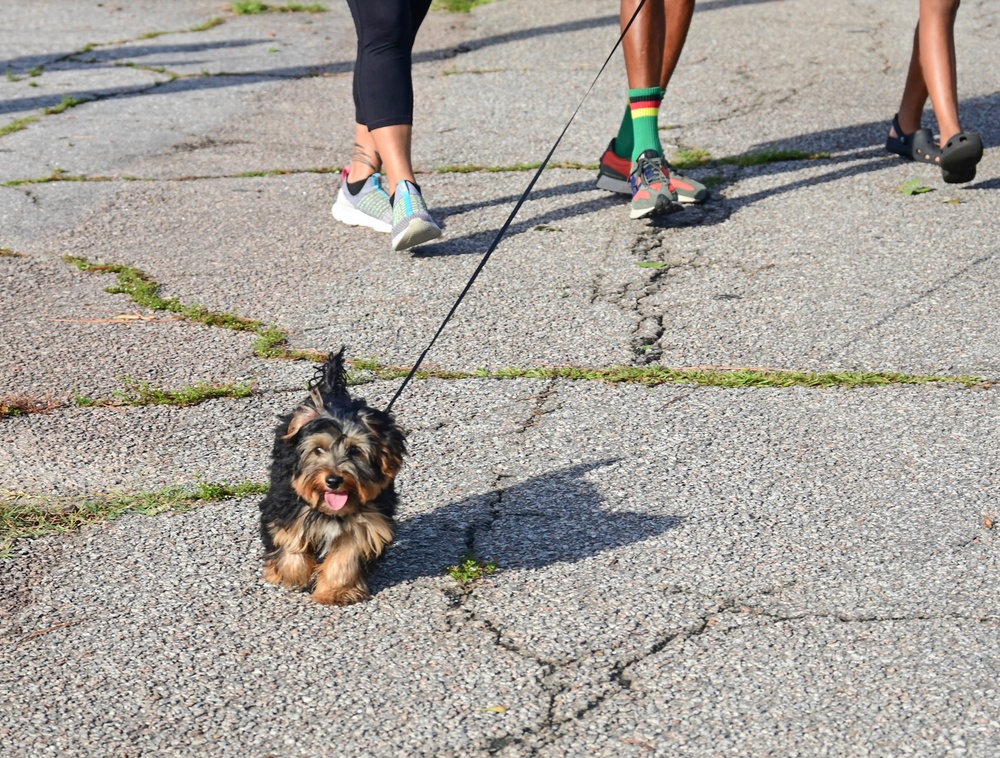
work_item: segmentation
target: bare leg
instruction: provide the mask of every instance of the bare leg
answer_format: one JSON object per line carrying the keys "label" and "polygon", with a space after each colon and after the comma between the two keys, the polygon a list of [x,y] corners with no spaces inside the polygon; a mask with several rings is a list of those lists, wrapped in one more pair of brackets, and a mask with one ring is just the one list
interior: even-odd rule
{"label": "bare leg", "polygon": [[356,123],[354,147],[350,168],[351,181],[360,181],[366,179],[374,173],[381,171],[382,161],[376,149],[375,142],[366,126]]}
{"label": "bare leg", "polygon": [[356,123],[355,143],[350,169],[351,181],[359,181],[381,170],[387,177],[390,194],[394,191],[398,181],[405,180],[416,182],[411,157],[412,125],[397,125],[379,128],[369,132],[365,126]]}
{"label": "bare leg", "polygon": [[[914,34],[911,57],[907,77],[901,102],[898,111],[898,118],[900,126],[905,134],[911,134],[921,128],[921,123],[923,112],[928,96],[928,91],[924,79],[920,60],[919,23]],[[895,133],[895,129],[891,128],[890,135],[896,137],[902,136]]]}
{"label": "bare leg", "polygon": [[[625,58],[629,89],[658,87],[663,69],[665,38],[665,12],[662,4],[653,0],[647,0],[623,40],[623,49]],[[621,0],[620,9],[622,29],[629,22],[640,0]]]}
{"label": "bare leg", "polygon": [[920,59],[924,82],[929,93],[940,129],[941,145],[962,130],[958,114],[957,75],[954,36],[954,25],[960,0],[920,0],[920,19],[917,31],[919,38]]}
{"label": "bare leg", "polygon": [[939,126],[942,145],[962,130],[958,114],[957,73],[953,28],[960,0],[920,0],[920,19],[915,32],[910,64],[899,110],[899,125],[907,135],[919,129],[924,107],[929,95],[932,102]]}
{"label": "bare leg", "polygon": [[408,124],[400,124],[373,129],[370,133],[381,161],[383,169],[388,181],[389,193],[393,193],[399,181],[404,180],[415,182],[411,156],[412,126]]}
{"label": "bare leg", "polygon": [[665,91],[679,60],[690,26],[695,7],[695,0],[663,0],[664,7],[666,35],[660,80],[660,87]]}

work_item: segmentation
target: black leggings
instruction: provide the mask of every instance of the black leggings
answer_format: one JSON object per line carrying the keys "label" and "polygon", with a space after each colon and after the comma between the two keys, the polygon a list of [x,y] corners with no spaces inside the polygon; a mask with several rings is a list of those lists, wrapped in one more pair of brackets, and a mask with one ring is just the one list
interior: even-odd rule
{"label": "black leggings", "polygon": [[393,125],[413,123],[413,92],[411,72],[411,51],[417,32],[429,9],[432,0],[347,0],[354,20],[358,39],[357,57],[354,70],[353,89],[357,123],[364,125],[370,130]]}

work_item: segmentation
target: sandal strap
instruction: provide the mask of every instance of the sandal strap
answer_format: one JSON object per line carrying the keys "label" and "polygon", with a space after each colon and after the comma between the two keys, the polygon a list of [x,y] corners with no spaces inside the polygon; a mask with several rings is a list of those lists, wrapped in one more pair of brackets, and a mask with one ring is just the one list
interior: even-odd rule
{"label": "sandal strap", "polygon": [[897,135],[896,139],[898,139],[901,144],[906,144],[910,136],[904,133],[898,121],[898,113],[894,115],[892,122],[892,126]]}

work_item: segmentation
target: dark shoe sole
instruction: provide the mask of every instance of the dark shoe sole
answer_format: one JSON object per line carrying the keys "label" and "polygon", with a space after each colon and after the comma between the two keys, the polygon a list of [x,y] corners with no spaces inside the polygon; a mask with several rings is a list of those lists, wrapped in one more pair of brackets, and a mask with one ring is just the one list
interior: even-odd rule
{"label": "dark shoe sole", "polygon": [[975,178],[978,164],[983,156],[983,147],[981,139],[978,134],[962,132],[951,138],[941,149],[940,163],[943,178],[946,183],[963,183],[971,181]]}

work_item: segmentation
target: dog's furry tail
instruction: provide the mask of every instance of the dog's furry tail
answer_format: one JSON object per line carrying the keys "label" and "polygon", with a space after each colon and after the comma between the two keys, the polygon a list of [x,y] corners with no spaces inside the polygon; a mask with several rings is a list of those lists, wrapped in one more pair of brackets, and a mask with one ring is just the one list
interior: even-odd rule
{"label": "dog's furry tail", "polygon": [[345,348],[341,347],[337,353],[331,353],[324,364],[316,368],[316,373],[308,385],[308,390],[319,392],[322,397],[344,397],[349,396],[346,372],[344,365],[344,354]]}

